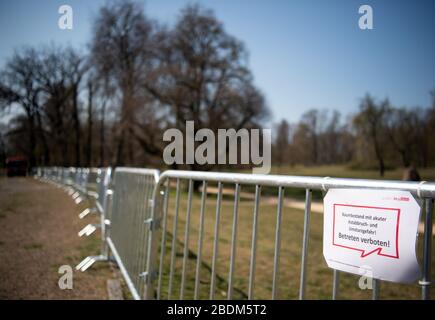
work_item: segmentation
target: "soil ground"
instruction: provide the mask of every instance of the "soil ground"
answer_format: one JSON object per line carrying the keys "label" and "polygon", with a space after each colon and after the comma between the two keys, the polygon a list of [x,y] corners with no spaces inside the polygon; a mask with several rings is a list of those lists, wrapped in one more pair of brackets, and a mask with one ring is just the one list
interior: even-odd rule
{"label": "soil ground", "polygon": [[[82,220],[78,218],[79,212],[86,207],[86,202],[77,206],[69,195],[62,189],[51,184],[40,182],[32,178],[0,178],[0,299],[107,299],[106,280],[114,276],[110,266],[106,263],[95,264],[92,268],[85,272],[75,271],[74,267],[86,256],[90,254],[98,254],[99,244],[98,235],[93,235],[88,238],[79,238],[77,234],[80,229],[97,217],[88,217]],[[73,270],[73,290],[63,290],[59,288],[58,282],[62,274],[58,273],[61,265],[70,265]]]}

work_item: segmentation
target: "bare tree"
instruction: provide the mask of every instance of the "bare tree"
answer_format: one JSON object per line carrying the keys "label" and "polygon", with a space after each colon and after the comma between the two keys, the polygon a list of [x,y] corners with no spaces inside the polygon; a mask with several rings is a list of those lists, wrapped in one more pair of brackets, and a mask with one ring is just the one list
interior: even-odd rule
{"label": "bare tree", "polygon": [[423,140],[421,145],[422,165],[426,168],[430,162],[435,163],[435,151],[434,153],[435,147],[435,88],[430,92],[432,101],[431,102],[431,106],[424,113],[420,113],[422,116],[424,124],[422,132]]}
{"label": "bare tree", "polygon": [[0,166],[4,167],[6,159],[7,152],[6,137],[5,138],[6,129],[4,124],[0,124]]}
{"label": "bare tree", "polygon": [[[49,46],[41,49],[38,53],[38,61],[39,67],[35,76],[35,80],[42,93],[44,115],[47,121],[47,124],[58,150],[62,165],[67,166],[71,164],[68,149],[73,143],[74,165],[80,166],[80,151],[81,135],[80,114],[78,97],[80,88],[80,84],[86,69],[83,57],[70,47],[65,48],[56,46]],[[74,132],[73,139],[70,134],[70,131]]]}
{"label": "bare tree", "polygon": [[405,168],[410,166],[414,159],[414,154],[419,142],[419,134],[420,120],[417,114],[422,110],[411,110],[404,108],[391,108],[388,112],[386,120],[387,122],[386,130],[389,138],[394,149],[399,153],[402,163]]}
{"label": "bare tree", "polygon": [[289,135],[290,137],[290,125],[286,120],[282,120],[277,127],[277,134],[274,145],[274,149],[275,161],[280,168],[282,165],[290,162],[289,158],[290,156],[289,150],[290,146]]}
{"label": "bare tree", "polygon": [[36,165],[37,124],[37,120],[40,111],[39,98],[40,90],[35,81],[35,71],[37,68],[37,54],[35,50],[31,48],[25,48],[15,52],[11,59],[7,62],[5,68],[0,76],[0,106],[2,109],[16,107],[21,108],[15,112],[23,111],[27,122],[27,131],[28,143],[29,149],[25,151],[29,159],[30,168]]}
{"label": "bare tree", "polygon": [[90,167],[92,166],[93,132],[93,99],[95,88],[95,84],[93,83],[94,79],[90,77],[87,82],[87,92],[88,96],[87,113],[87,132],[86,155],[86,166]]}
{"label": "bare tree", "polygon": [[81,164],[81,128],[80,119],[79,100],[80,86],[85,73],[88,69],[88,65],[87,65],[84,57],[75,50],[71,48],[67,48],[63,56],[65,63],[66,74],[68,83],[71,89],[71,95],[70,95],[72,106],[72,110],[73,128],[75,137],[74,141],[75,159],[75,166],[80,168]]}
{"label": "bare tree", "polygon": [[310,163],[315,164],[319,161],[319,132],[321,131],[320,127],[322,126],[322,118],[324,118],[324,114],[318,110],[313,109],[308,111],[302,115],[301,124],[299,128],[303,134],[298,136],[300,137],[304,136],[308,143],[302,142],[305,144],[304,148],[310,150],[311,156]]}
{"label": "bare tree", "polygon": [[[116,148],[114,165],[124,165],[124,148],[132,141],[128,137],[136,108],[140,105],[139,97],[142,80],[145,75],[146,68],[149,64],[150,41],[153,28],[152,23],[145,16],[142,8],[136,3],[128,2],[116,2],[101,8],[94,26],[94,36],[91,44],[92,60],[100,77],[105,78],[117,92],[116,98],[119,104],[119,121],[115,128],[116,134]],[[127,152],[126,156],[131,156],[131,152]]]}
{"label": "bare tree", "polygon": [[[252,77],[247,65],[247,53],[242,43],[227,33],[211,11],[204,9],[197,5],[188,5],[181,13],[178,20],[173,29],[160,31],[155,38],[158,44],[155,61],[155,66],[148,75],[144,85],[148,92],[159,104],[160,114],[165,115],[165,119],[161,122],[163,127],[173,127],[185,130],[185,120],[193,120],[195,124],[195,129],[208,128],[215,131],[219,128],[259,128],[269,114],[264,98],[257,88],[252,84]],[[194,170],[199,168],[195,163],[189,167]],[[149,143],[144,148],[157,148]],[[204,170],[209,170],[211,166],[200,166]],[[137,124],[144,129],[146,124]]]}
{"label": "bare tree", "polygon": [[380,176],[384,176],[385,168],[385,156],[384,152],[386,132],[386,116],[389,109],[389,101],[385,100],[378,104],[374,100],[370,95],[366,95],[362,100],[360,106],[360,111],[355,117],[353,122],[358,134],[370,141],[373,146],[376,158],[378,162]]}

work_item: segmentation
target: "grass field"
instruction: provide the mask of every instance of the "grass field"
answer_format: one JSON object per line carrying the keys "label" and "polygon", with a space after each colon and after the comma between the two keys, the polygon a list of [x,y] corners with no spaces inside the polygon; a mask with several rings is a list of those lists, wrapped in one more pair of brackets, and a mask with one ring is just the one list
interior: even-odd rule
{"label": "grass field", "polygon": [[[281,228],[281,249],[278,294],[278,299],[297,299],[299,291],[301,251],[302,250],[303,210],[284,207]],[[264,203],[260,206],[258,233],[255,285],[255,299],[270,299],[272,292],[272,279],[275,239],[276,215],[276,205]],[[322,248],[323,214],[313,212],[311,216],[309,246],[306,299],[331,299],[333,271],[327,267],[323,257]],[[247,294],[251,251],[251,243],[253,215],[253,200],[241,200],[239,206],[236,268],[235,269],[235,290],[233,298],[245,299]],[[221,210],[217,274],[221,277],[217,283],[216,298],[226,298],[230,260],[233,208],[233,200],[229,197],[224,197]],[[200,282],[200,298],[208,299],[210,287],[210,270],[212,258],[215,220],[216,199],[215,195],[208,195],[204,226],[204,236]],[[196,256],[198,249],[198,240],[200,201],[200,194],[194,194],[190,225],[190,236],[188,246],[191,251],[188,259],[185,298],[193,298],[195,278]],[[176,265],[173,285],[172,298],[178,298],[180,292],[183,249],[187,204],[187,194],[183,191],[180,198],[180,206],[177,232]],[[381,282],[381,299],[420,299],[421,289],[417,284],[407,285]],[[372,290],[361,290],[358,286],[358,276],[347,274],[341,274],[339,298],[344,299],[371,299]],[[162,298],[167,298],[170,258],[170,245],[174,220],[175,194],[173,190],[170,195],[167,229],[170,234],[166,242],[162,291]],[[312,174],[321,175],[327,168],[319,167]],[[309,173],[301,168],[295,168],[295,174]],[[421,173],[430,176],[435,173],[432,169]],[[277,191],[263,189],[264,193],[270,195]],[[337,175],[346,173],[337,166]],[[386,178],[394,178],[391,171]],[[417,251],[421,253],[421,242]],[[209,183],[210,188],[217,186]],[[247,191],[242,185],[241,191]],[[330,170],[328,175],[334,176]],[[228,184],[227,188],[234,188]]]}
{"label": "grass field", "polygon": [[[300,176],[324,176],[344,178],[374,179],[393,180],[401,180],[403,175],[403,168],[398,168],[387,170],[386,169],[384,177],[380,177],[378,170],[372,169],[368,170],[358,169],[353,169],[349,166],[345,165],[331,165],[309,166],[298,165],[294,166],[273,167],[270,174],[302,175]],[[435,168],[419,168],[418,171],[422,180],[431,181],[435,181]]]}
{"label": "grass field", "polygon": [[[353,169],[347,165],[328,165],[310,166],[296,165],[292,166],[272,167],[270,174],[281,175],[310,176],[344,178],[365,179],[388,180],[401,180],[403,175],[403,168],[398,168],[385,171],[384,177],[380,177],[379,172],[374,169],[369,170],[363,169]],[[422,181],[435,182],[435,167],[418,169]],[[305,198],[305,190],[301,189],[287,189],[287,195],[293,198],[301,200]],[[323,199],[322,193],[318,191],[313,191],[313,199],[319,201]],[[251,192],[254,192],[255,188],[255,186],[244,188]],[[251,170],[245,171],[242,173],[251,173]],[[265,190],[266,194],[269,190]]]}

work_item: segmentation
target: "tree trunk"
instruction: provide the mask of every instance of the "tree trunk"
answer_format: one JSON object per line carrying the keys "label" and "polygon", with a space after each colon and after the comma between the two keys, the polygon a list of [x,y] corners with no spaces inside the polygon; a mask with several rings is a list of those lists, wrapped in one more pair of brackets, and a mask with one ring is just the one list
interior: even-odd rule
{"label": "tree trunk", "polygon": [[68,146],[66,142],[62,143],[61,143],[62,161],[63,168],[64,167],[69,167],[71,164],[71,159],[72,158],[68,157]]}
{"label": "tree trunk", "polygon": [[100,161],[99,166],[102,167],[105,165],[105,151],[104,153],[105,142],[105,102],[103,102],[101,113],[100,130],[100,151],[99,149],[100,157]]}
{"label": "tree trunk", "polygon": [[382,157],[380,157],[379,160],[379,164],[380,176],[383,177],[384,177],[385,170],[385,166],[384,161]]}
{"label": "tree trunk", "polygon": [[5,166],[6,156],[6,146],[3,138],[0,132],[0,166],[4,167]]}
{"label": "tree trunk", "polygon": [[375,153],[379,163],[379,168],[380,176],[383,177],[384,175],[385,169],[385,165],[384,160],[382,154],[380,150],[380,147],[376,139],[374,139],[375,151]]}
{"label": "tree trunk", "polygon": [[41,116],[39,112],[36,113],[39,136],[41,140],[43,149],[44,158],[42,163],[44,166],[48,166],[50,163],[50,153],[46,137],[44,131],[42,127],[42,123]]}
{"label": "tree trunk", "polygon": [[92,167],[92,139],[93,119],[92,115],[93,111],[93,104],[92,106],[93,100],[93,87],[91,81],[89,81],[88,86],[88,123],[87,144],[86,148],[87,152],[87,157],[86,162],[88,167]]}
{"label": "tree trunk", "polygon": [[29,128],[28,132],[29,136],[28,135],[29,141],[29,155],[28,153],[29,161],[29,172],[36,164],[36,142],[35,127],[35,123],[34,116],[32,115],[28,115],[28,122]]}
{"label": "tree trunk", "polygon": [[80,153],[80,124],[78,108],[78,91],[77,84],[74,84],[73,91],[73,97],[72,95],[73,103],[73,119],[75,135],[75,142],[74,146],[75,152],[75,164],[76,168],[81,166]]}
{"label": "tree trunk", "polygon": [[384,160],[377,146],[376,149],[376,156],[378,160],[379,166],[379,172],[381,177],[385,176],[384,175],[385,169],[385,165]]}
{"label": "tree trunk", "polygon": [[121,128],[121,132],[118,141],[116,151],[116,155],[114,164],[116,167],[124,165],[123,152],[124,148],[125,132],[124,128]]}
{"label": "tree trunk", "polygon": [[405,168],[409,167],[410,166],[410,162],[409,158],[406,153],[406,150],[401,150],[403,151],[400,151],[402,159],[402,162]]}
{"label": "tree trunk", "polygon": [[317,134],[315,133],[313,133],[312,140],[313,146],[312,144],[313,152],[312,157],[313,164],[317,164],[318,160],[318,143]]}

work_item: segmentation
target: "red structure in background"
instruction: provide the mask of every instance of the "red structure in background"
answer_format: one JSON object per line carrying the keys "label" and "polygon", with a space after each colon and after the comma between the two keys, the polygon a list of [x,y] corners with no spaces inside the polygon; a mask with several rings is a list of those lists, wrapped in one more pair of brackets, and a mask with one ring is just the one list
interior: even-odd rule
{"label": "red structure in background", "polygon": [[6,158],[6,172],[8,177],[19,176],[26,176],[28,168],[28,162],[26,157],[22,156],[13,156],[15,157],[10,157]]}

